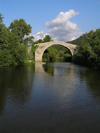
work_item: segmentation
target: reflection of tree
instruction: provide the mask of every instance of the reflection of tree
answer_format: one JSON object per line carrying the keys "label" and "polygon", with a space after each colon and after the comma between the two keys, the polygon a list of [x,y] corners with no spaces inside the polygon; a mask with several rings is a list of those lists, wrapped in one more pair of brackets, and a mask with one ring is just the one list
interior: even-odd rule
{"label": "reflection of tree", "polygon": [[14,100],[20,104],[23,104],[24,103],[29,99],[31,91],[33,81],[34,75],[34,66],[21,66],[17,68],[16,68],[15,72],[11,75],[13,75],[11,79],[12,84],[9,86],[11,86],[9,90],[9,94],[11,94]]}
{"label": "reflection of tree", "polygon": [[6,89],[4,89],[0,87],[0,116],[2,114],[6,103],[6,96],[7,92],[6,94]]}
{"label": "reflection of tree", "polygon": [[47,63],[49,64],[44,64],[42,68],[43,68],[45,72],[52,75],[53,77],[55,75],[65,77],[71,77],[75,75],[74,69],[72,68],[71,67],[71,63],[55,63],[55,65],[53,64],[54,65]]}
{"label": "reflection of tree", "polygon": [[[85,81],[88,87],[87,87],[89,92],[91,93],[93,97],[98,99],[100,102],[100,71],[91,69],[92,68],[84,68],[83,66],[81,70],[81,67],[79,67],[78,73],[80,73],[81,82],[84,82]],[[64,69],[64,63],[63,65],[63,69],[60,69],[60,67],[57,67],[57,64],[56,65],[56,67],[52,66],[48,64],[44,64],[46,65],[43,65],[43,68],[45,72],[50,74],[53,75],[57,73],[55,72],[60,72],[56,74],[61,76],[64,75],[62,76],[67,77],[71,79],[73,76],[74,78],[75,72],[75,70],[70,66],[72,65],[68,66],[68,64],[65,65],[67,65]]]}
{"label": "reflection of tree", "polygon": [[3,113],[4,108],[6,103],[7,91],[7,85],[9,82],[7,79],[7,74],[8,76],[7,72],[7,68],[1,68],[0,71],[0,114]]}
{"label": "reflection of tree", "polygon": [[80,75],[82,76],[80,76],[83,80],[84,78],[86,82],[89,87],[89,91],[92,92],[93,97],[100,97],[100,71],[91,69],[87,69],[86,71],[80,71]]}
{"label": "reflection of tree", "polygon": [[54,73],[54,66],[52,66],[48,64],[44,64],[43,67],[44,71],[47,72],[47,73],[52,75],[53,77]]}
{"label": "reflection of tree", "polygon": [[4,107],[6,102],[7,95],[8,93],[9,98],[14,100],[12,101],[14,101],[19,104],[23,104],[26,103],[27,100],[29,100],[32,87],[33,80],[34,76],[34,66],[32,65],[29,65],[25,66],[20,66],[14,67],[2,68],[2,70],[0,72],[0,109],[1,111]]}

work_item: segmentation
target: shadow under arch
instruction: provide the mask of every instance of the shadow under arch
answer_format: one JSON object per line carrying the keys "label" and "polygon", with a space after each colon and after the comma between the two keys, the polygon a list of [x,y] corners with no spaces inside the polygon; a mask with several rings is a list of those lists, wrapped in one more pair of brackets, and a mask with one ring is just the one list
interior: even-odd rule
{"label": "shadow under arch", "polygon": [[45,62],[72,62],[72,54],[70,50],[66,47],[58,44],[53,44],[53,45],[47,48],[44,52],[42,57],[42,61]]}

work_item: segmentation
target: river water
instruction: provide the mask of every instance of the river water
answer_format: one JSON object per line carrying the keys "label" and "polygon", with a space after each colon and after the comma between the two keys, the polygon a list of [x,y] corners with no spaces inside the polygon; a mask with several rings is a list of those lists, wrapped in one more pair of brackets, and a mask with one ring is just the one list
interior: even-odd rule
{"label": "river water", "polygon": [[53,63],[45,64],[37,63],[34,65],[29,65],[13,67],[0,68],[0,133],[100,133],[100,71],[89,68],[76,65],[72,63]]}

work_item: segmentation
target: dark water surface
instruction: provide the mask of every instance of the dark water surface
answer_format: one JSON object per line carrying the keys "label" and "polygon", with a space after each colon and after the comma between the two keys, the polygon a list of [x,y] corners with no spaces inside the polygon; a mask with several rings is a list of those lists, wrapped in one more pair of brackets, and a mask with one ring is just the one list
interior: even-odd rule
{"label": "dark water surface", "polygon": [[41,63],[37,63],[39,64],[14,67],[0,68],[0,133],[100,133],[100,71],[72,64],[73,63],[50,63],[46,65],[42,65]]}

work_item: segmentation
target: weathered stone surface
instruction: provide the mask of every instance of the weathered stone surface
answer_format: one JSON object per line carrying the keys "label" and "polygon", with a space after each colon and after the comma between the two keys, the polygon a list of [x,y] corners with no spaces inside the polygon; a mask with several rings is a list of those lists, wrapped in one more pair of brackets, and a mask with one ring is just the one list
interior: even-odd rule
{"label": "weathered stone surface", "polygon": [[[69,44],[71,43],[66,43],[59,41],[53,41],[44,43],[35,44],[39,46],[36,50],[35,53],[35,61],[38,61],[36,62],[41,61],[42,61],[42,57],[45,50],[49,47],[56,44],[64,46],[69,49],[72,55],[72,57],[73,57],[75,50],[79,47],[77,45]],[[29,48],[30,50],[31,45]]]}

